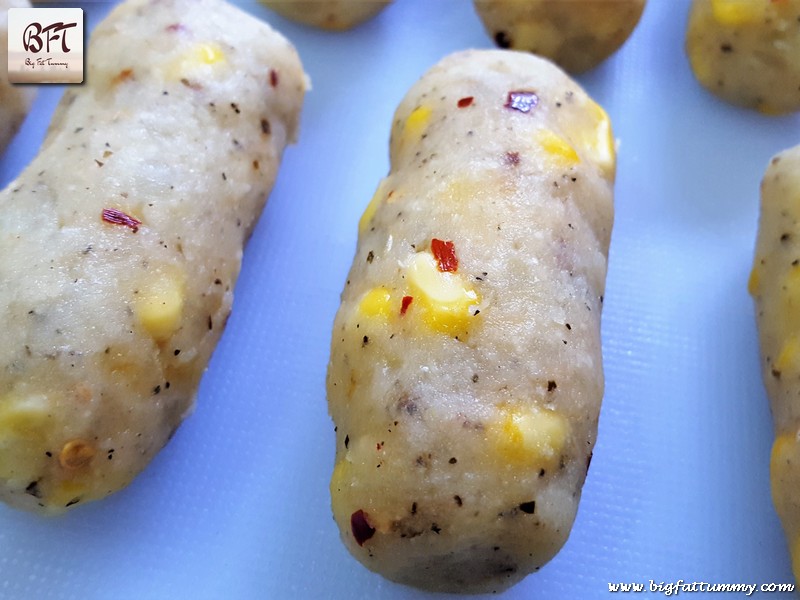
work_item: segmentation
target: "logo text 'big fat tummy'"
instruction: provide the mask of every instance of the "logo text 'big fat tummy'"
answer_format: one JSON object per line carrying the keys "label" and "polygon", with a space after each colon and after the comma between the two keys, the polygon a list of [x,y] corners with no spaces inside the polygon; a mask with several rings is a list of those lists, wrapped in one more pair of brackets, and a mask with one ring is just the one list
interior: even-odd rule
{"label": "logo text 'big fat tummy'", "polygon": [[8,80],[13,83],[81,83],[83,79],[83,10],[79,8],[11,8],[8,12]]}

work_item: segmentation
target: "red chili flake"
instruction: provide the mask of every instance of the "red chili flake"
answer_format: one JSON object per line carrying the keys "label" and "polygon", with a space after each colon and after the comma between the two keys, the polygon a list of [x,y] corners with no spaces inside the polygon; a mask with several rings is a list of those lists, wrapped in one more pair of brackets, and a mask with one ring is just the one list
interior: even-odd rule
{"label": "red chili flake", "polygon": [[175,23],[165,27],[166,31],[171,32],[186,31],[186,30],[185,26],[179,23]]}
{"label": "red chili flake", "polygon": [[528,113],[537,106],[539,99],[535,92],[529,91],[512,91],[508,93],[507,100],[504,107],[519,111],[524,113]]}
{"label": "red chili flake", "polygon": [[469,97],[465,97],[458,100],[457,104],[458,108],[465,108],[469,106],[473,103],[474,97],[470,96]]}
{"label": "red chili flake", "polygon": [[402,299],[400,314],[405,315],[409,307],[413,301],[413,297],[411,296],[404,296]]}
{"label": "red chili flake", "polygon": [[451,241],[444,241],[434,238],[431,241],[431,251],[438,264],[438,268],[440,272],[455,272],[458,267],[458,258],[456,257],[454,243]]}
{"label": "red chili flake", "polygon": [[123,212],[116,209],[102,209],[102,220],[109,223],[127,226],[135,233],[138,231],[139,226],[143,223],[135,218]]}
{"label": "red chili flake", "polygon": [[277,86],[279,82],[279,77],[277,71],[273,69],[270,69],[269,75],[270,85],[273,87],[277,87]]}
{"label": "red chili flake", "polygon": [[369,524],[366,513],[363,510],[359,509],[351,515],[351,529],[354,537],[359,546],[361,546],[374,535],[376,530]]}
{"label": "red chili flake", "polygon": [[512,166],[517,166],[520,162],[520,156],[519,152],[507,152],[505,155],[505,159],[506,163]]}

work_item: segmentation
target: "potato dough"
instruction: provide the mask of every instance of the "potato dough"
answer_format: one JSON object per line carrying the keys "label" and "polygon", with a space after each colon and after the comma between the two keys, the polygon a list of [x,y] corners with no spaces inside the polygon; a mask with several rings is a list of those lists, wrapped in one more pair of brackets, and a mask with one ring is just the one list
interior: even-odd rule
{"label": "potato dough", "polygon": [[386,7],[393,0],[260,0],[267,6],[284,17],[303,24],[323,29],[340,31],[350,29],[370,19]]}
{"label": "potato dough", "polygon": [[8,22],[7,17],[9,8],[21,8],[31,6],[24,0],[0,0],[0,66],[3,76],[0,80],[0,153],[4,149],[14,136],[29,110],[35,96],[35,87],[22,85],[12,85],[8,80]]}
{"label": "potato dough", "polygon": [[15,506],[55,513],[79,502],[101,498],[127,485],[162,447],[192,407],[198,383],[229,314],[244,243],[256,221],[272,185],[284,145],[295,137],[306,81],[298,56],[288,41],[262,23],[219,0],[131,0],[117,7],[96,29],[89,44],[87,85],[69,87],[58,107],[38,157],[0,196],[0,330],[4,334],[0,357],[0,498]]}
{"label": "potato dough", "polygon": [[576,83],[549,62],[526,53],[492,50],[459,52],[444,59],[413,86],[396,111],[391,140],[391,168],[362,217],[357,251],[334,325],[328,379],[329,408],[337,427],[337,456],[331,486],[333,512],[346,547],[366,566],[398,582],[433,590],[457,592],[499,591],[519,580],[554,556],[569,535],[594,444],[603,389],[600,322],[612,212],[615,153],[608,117]]}
{"label": "potato dough", "polygon": [[616,51],[628,38],[636,26],[644,9],[645,0],[475,0],[475,7],[487,31],[499,47],[528,51],[549,58],[570,72],[580,73],[595,67]]}
{"label": "potato dough", "polygon": [[780,114],[800,109],[800,0],[694,0],[690,15],[686,41],[686,49],[695,77],[708,90],[727,101],[737,105],[755,109],[766,114]]}
{"label": "potato dough", "polygon": [[761,210],[754,264],[749,283],[749,291],[754,296],[761,346],[763,377],[770,401],[776,436],[771,455],[771,480],[773,501],[784,528],[792,557],[794,576],[800,581],[800,145],[776,155],[768,167],[761,186]]}

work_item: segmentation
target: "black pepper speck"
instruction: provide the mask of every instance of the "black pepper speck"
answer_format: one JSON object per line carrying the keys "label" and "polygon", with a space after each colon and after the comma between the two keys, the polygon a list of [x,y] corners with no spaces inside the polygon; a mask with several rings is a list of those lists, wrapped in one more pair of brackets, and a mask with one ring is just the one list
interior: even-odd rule
{"label": "black pepper speck", "polygon": [[494,40],[498,47],[505,49],[511,48],[512,41],[505,31],[499,31],[494,35]]}

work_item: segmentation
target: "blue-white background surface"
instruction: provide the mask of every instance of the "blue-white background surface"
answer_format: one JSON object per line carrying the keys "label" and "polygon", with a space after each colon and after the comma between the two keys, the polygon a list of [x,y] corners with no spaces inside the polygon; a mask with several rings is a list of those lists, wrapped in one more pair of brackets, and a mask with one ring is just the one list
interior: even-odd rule
{"label": "blue-white background surface", "polygon": [[[427,598],[426,594],[388,582],[362,568],[343,548],[329,510],[328,483],[334,456],[333,425],[327,414],[324,384],[331,325],[355,246],[358,218],[388,166],[388,134],[394,109],[413,81],[449,51],[492,46],[468,0],[398,0],[377,18],[349,33],[325,33],[291,23],[250,0],[239,2],[248,11],[271,22],[294,42],[314,83],[305,105],[300,142],[287,150],[276,187],[248,247],[231,318],[201,386],[197,410],[145,472],[124,492],[52,520],[0,507],[0,599]],[[759,583],[792,581],[784,540],[769,495],[768,461],[772,435],[770,416],[760,378],[753,308],[746,291],[757,221],[759,182],[771,154],[800,142],[800,116],[768,117],[726,105],[702,90],[692,77],[682,46],[689,0],[650,0],[640,25],[624,48],[602,67],[577,78],[608,111],[620,142],[616,207],[603,326],[607,386],[598,441],[575,526],[565,547],[551,563],[504,594],[504,598],[605,598],[609,582],[688,581]],[[0,184],[8,183],[35,154],[62,88],[42,85],[34,110],[0,162]],[[69,3],[85,8],[88,31],[109,9],[109,3]]]}

